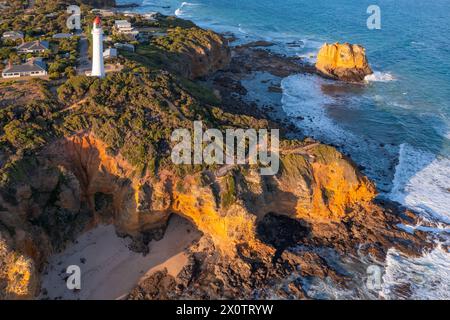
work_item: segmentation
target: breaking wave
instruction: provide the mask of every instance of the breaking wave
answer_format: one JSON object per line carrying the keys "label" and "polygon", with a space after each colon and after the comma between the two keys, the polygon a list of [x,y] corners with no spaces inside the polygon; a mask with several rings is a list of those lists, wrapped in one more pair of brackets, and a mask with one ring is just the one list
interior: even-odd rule
{"label": "breaking wave", "polygon": [[393,187],[389,195],[390,199],[398,202],[431,218],[437,219],[446,223],[450,223],[450,159],[437,156],[429,152],[422,151],[407,144],[401,144],[399,154],[399,162],[396,168],[393,183]]}
{"label": "breaking wave", "polygon": [[[315,75],[295,75],[283,79],[281,85],[283,90],[282,107],[284,111],[305,134],[321,141],[337,146],[342,151],[351,155],[355,161],[365,167],[365,174],[377,182],[378,189],[388,193],[391,189],[391,181],[394,175],[391,169],[395,164],[395,160],[398,154],[398,146],[381,145],[375,141],[361,137],[357,134],[347,130],[328,115],[328,109],[338,109],[342,112],[350,112],[351,105],[346,97],[338,97],[325,93],[331,87],[336,85],[334,81],[324,79]],[[372,160],[377,157],[376,163]]]}
{"label": "breaking wave", "polygon": [[391,73],[387,72],[383,72],[375,71],[374,73],[366,76],[365,79],[366,82],[387,82],[394,81],[396,80],[394,76]]}
{"label": "breaking wave", "polygon": [[383,277],[383,281],[381,295],[386,299],[431,299],[435,300],[440,299],[450,300],[450,282],[447,280],[450,279],[450,253],[440,246],[418,258],[411,258],[403,255],[395,249],[389,249],[386,259],[386,268]]}
{"label": "breaking wave", "polygon": [[180,7],[175,10],[175,15],[178,17],[183,16],[185,13],[183,9],[186,7],[191,6],[195,6],[200,4],[185,2],[183,2],[180,6]]}

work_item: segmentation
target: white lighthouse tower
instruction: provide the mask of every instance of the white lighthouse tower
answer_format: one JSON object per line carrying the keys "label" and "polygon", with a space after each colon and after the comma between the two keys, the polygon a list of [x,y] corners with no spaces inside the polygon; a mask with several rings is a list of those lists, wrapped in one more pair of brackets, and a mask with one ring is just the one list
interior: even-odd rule
{"label": "white lighthouse tower", "polygon": [[104,67],[103,52],[103,32],[101,24],[101,20],[98,15],[93,22],[93,28],[92,30],[93,42],[92,69],[91,76],[104,77],[105,75]]}

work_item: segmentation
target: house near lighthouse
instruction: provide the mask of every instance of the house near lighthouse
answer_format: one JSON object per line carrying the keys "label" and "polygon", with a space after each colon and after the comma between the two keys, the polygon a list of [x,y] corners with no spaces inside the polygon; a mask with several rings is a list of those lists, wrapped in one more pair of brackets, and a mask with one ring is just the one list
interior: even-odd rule
{"label": "house near lighthouse", "polygon": [[92,44],[93,48],[92,61],[92,68],[90,76],[94,76],[102,78],[105,76],[105,72],[103,54],[103,31],[100,17],[98,15],[93,22],[92,35],[93,39]]}

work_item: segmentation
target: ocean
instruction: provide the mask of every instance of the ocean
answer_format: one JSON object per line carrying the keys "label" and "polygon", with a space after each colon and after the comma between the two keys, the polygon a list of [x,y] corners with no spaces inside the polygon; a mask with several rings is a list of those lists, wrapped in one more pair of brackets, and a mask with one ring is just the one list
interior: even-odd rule
{"label": "ocean", "polygon": [[[284,112],[291,117],[302,116],[305,120],[296,120],[299,127],[308,135],[337,146],[351,157],[376,184],[381,197],[389,198],[419,212],[424,221],[430,220],[443,225],[430,231],[441,235],[440,240],[449,243],[450,197],[450,0],[334,0],[281,0],[277,1],[259,0],[193,0],[189,2],[170,0],[144,0],[139,7],[131,11],[146,12],[157,11],[191,20],[201,26],[220,32],[232,32],[242,43],[257,40],[267,40],[276,44],[269,49],[282,54],[301,57],[313,63],[320,46],[325,42],[344,42],[357,43],[364,46],[374,73],[368,77],[365,85],[349,85],[326,80],[314,75],[292,75],[282,80],[283,93],[281,101]],[[418,259],[406,259],[392,249],[387,257],[382,294],[384,298],[398,298],[388,289],[400,281],[407,281],[411,286],[414,298],[450,298],[450,256],[449,251],[440,247]],[[381,30],[369,30],[366,24],[369,14],[366,9],[374,3],[381,8]],[[430,275],[416,284],[411,273]],[[119,0],[119,3],[136,2],[131,0]],[[411,229],[421,226],[404,226]]]}

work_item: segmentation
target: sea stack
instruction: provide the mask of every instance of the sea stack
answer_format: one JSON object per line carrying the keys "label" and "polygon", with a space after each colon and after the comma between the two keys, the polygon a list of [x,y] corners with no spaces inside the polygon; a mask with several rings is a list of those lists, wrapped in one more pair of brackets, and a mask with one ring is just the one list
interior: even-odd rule
{"label": "sea stack", "polygon": [[103,53],[103,33],[100,16],[98,16],[94,19],[93,24],[92,34],[93,40],[93,48],[92,63],[92,67],[91,76],[96,76],[102,78],[105,76],[104,66]]}
{"label": "sea stack", "polygon": [[342,44],[338,43],[330,44],[325,43],[320,50],[317,57],[316,68],[320,74],[331,78],[349,82],[362,82],[366,76],[372,74],[373,72],[368,63],[364,47],[359,45],[346,43]]}

